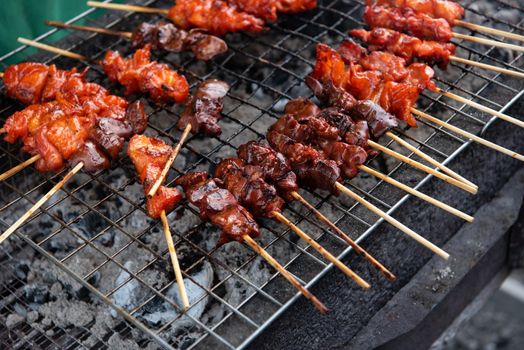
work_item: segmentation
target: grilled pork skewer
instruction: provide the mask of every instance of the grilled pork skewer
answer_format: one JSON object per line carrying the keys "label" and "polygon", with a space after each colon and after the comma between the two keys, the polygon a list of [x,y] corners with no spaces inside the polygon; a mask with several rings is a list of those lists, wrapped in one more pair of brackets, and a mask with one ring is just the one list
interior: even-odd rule
{"label": "grilled pork skewer", "polygon": [[[437,65],[442,69],[446,69],[450,61],[454,61],[512,76],[524,78],[524,73],[495,66],[484,64],[459,57],[454,55],[456,47],[454,44],[448,42],[444,43],[433,41],[422,40],[413,36],[389,29],[376,27],[371,30],[359,29],[350,30],[349,34],[367,43],[371,51],[380,50],[388,51],[396,55],[404,58],[409,64],[415,60],[424,62],[431,65]],[[524,52],[524,47],[515,46],[511,49]],[[510,45],[501,43],[499,45]]]}
{"label": "grilled pork skewer", "polygon": [[189,202],[196,206],[199,210],[201,218],[209,221],[216,226],[221,229],[222,233],[219,243],[223,244],[235,240],[240,242],[244,241],[254,250],[265,259],[279,272],[322,313],[326,313],[329,310],[312,294],[289,272],[261,247],[256,242],[253,238],[258,237],[259,233],[258,225],[252,216],[245,208],[240,205],[231,192],[218,186],[215,179],[209,178],[208,174],[204,172],[197,172],[184,175],[176,180],[177,184],[182,186]]}
{"label": "grilled pork skewer", "polygon": [[[380,89],[381,85],[398,89],[403,96],[403,102],[401,110],[395,110],[401,118],[405,119],[412,127],[417,125],[412,113],[426,119],[427,114],[414,109],[413,106],[420,93],[425,89],[437,92],[441,91],[432,80],[434,72],[430,67],[422,63],[413,63],[406,67],[404,59],[387,52],[374,51],[368,54],[361,46],[351,41],[344,40],[336,53],[330,48],[324,45],[319,45],[316,51],[326,59],[335,62],[341,58],[350,65],[350,70],[355,74],[355,79],[349,78],[346,87],[349,91],[362,98],[372,98],[376,90],[384,92],[384,88]],[[472,138],[472,134],[446,123],[443,126],[468,138],[476,141],[488,147],[522,161],[524,160],[524,156],[476,136]],[[521,120],[507,116],[503,119],[511,122],[524,124]],[[361,83],[364,76],[368,79],[362,87]],[[380,96],[380,101],[392,102]],[[370,91],[368,85],[374,86],[374,90]],[[454,99],[465,100],[455,95]],[[446,96],[450,93],[441,93]]]}
{"label": "grilled pork skewer", "polygon": [[177,53],[185,51],[191,51],[194,55],[196,59],[206,61],[212,59],[228,50],[227,44],[220,38],[208,34],[204,31],[199,29],[194,29],[187,31],[177,28],[171,23],[161,21],[155,24],[141,23],[133,32],[117,31],[102,28],[68,24],[56,21],[46,21],[46,25],[62,28],[92,32],[103,34],[123,37],[130,40],[134,49],[141,48],[149,44],[153,50],[163,50]]}
{"label": "grilled pork skewer", "polygon": [[[153,101],[160,104],[170,102],[181,103],[187,100],[189,93],[189,86],[184,76],[171,69],[168,65],[150,60],[150,46],[146,44],[146,47],[136,50],[132,58],[126,59],[121,56],[119,52],[108,50],[102,61],[98,62],[111,81],[119,82],[126,90],[127,95],[139,92],[144,94],[148,94]],[[71,58],[86,62],[92,62],[89,58],[72,52],[34,41],[22,38],[18,38],[19,42],[26,45],[35,47]]]}
{"label": "grilled pork skewer", "polygon": [[215,177],[219,179],[218,185],[227,189],[239,202],[242,205],[250,211],[254,217],[259,217],[272,219],[281,222],[289,227],[320,254],[337,267],[347,276],[354,280],[358,285],[365,289],[369,289],[370,285],[325,249],[317,242],[307,234],[291,222],[281,213],[285,202],[277,193],[277,190],[263,179],[262,170],[260,167],[250,165],[246,166],[244,162],[238,158],[229,158],[220,162],[217,166],[215,172]]}
{"label": "grilled pork skewer", "polygon": [[285,109],[285,114],[269,128],[275,130],[298,142],[311,146],[324,154],[327,158],[337,161],[345,177],[352,179],[359,170],[366,172],[442,209],[469,222],[473,222],[473,217],[401,183],[363,164],[367,158],[367,152],[372,151],[361,147],[368,147],[369,132],[366,125],[358,124],[351,120],[349,116],[334,108],[329,108],[322,111],[311,101],[303,99],[289,101]]}
{"label": "grilled pork skewer", "polygon": [[417,13],[409,8],[388,7],[378,6],[366,6],[364,13],[363,18],[366,23],[371,29],[378,28],[386,28],[408,34],[419,38],[423,40],[433,40],[439,42],[448,42],[453,38],[461,39],[477,43],[519,51],[523,49],[519,46],[496,41],[457,33],[452,31],[451,26],[444,18],[434,18],[424,13]]}
{"label": "grilled pork skewer", "polygon": [[[144,193],[148,191],[159,176],[172,151],[171,147],[159,139],[149,138],[143,135],[134,135],[130,140],[127,152],[135,167],[144,188]],[[183,306],[187,310],[190,306],[189,301],[175,247],[166,214],[172,211],[175,207],[183,198],[182,194],[175,188],[169,188],[165,186],[161,186],[155,196],[146,198],[147,214],[152,218],[157,219],[161,219],[166,240],[177,283]]]}
{"label": "grilled pork skewer", "polygon": [[238,147],[238,157],[247,164],[256,166],[261,169],[265,181],[269,182],[277,188],[280,195],[287,201],[291,201],[295,199],[312,211],[320,220],[328,225],[336,234],[353,248],[357,253],[361,255],[374,266],[390,281],[394,281],[396,278],[391,272],[354,241],[345,233],[335,225],[317,209],[303,198],[298,192],[299,187],[297,183],[296,175],[291,169],[289,162],[282,154],[277,152],[267,145],[259,142],[251,141]]}
{"label": "grilled pork skewer", "polygon": [[471,23],[461,20],[464,16],[464,8],[456,2],[444,0],[367,0],[366,3],[370,6],[380,6],[405,9],[409,9],[417,14],[427,15],[432,18],[442,18],[452,26],[456,25],[464,27],[469,29],[496,35],[517,40],[524,41],[524,36]]}

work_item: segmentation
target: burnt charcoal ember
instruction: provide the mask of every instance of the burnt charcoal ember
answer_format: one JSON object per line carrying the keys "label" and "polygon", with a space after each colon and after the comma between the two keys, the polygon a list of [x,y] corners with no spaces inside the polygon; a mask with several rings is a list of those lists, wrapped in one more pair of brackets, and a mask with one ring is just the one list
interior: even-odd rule
{"label": "burnt charcoal ember", "polygon": [[244,236],[248,235],[254,238],[259,236],[259,229],[257,224],[251,214],[242,206],[238,202],[232,193],[225,189],[218,187],[215,179],[210,178],[206,172],[193,172],[182,176],[176,180],[177,184],[183,187],[187,198],[190,202],[199,208],[201,219],[208,220],[222,230],[222,234],[218,244],[223,244],[233,240],[242,241]]}
{"label": "burnt charcoal ember", "polygon": [[229,90],[230,86],[224,81],[213,79],[202,81],[186,104],[181,116],[176,126],[182,131],[189,123],[191,126],[191,133],[196,134],[201,132],[207,135],[214,136],[219,135],[221,131],[218,121],[221,117],[221,113],[223,106],[223,99]]}
{"label": "burnt charcoal ember", "polygon": [[278,189],[280,193],[285,199],[289,201],[294,200],[290,193],[298,191],[299,187],[298,187],[296,175],[292,170],[291,166],[283,154],[272,149],[269,145],[254,141],[251,141],[240,146],[238,150],[238,156],[248,164],[255,165],[261,167],[267,181],[275,185]]}
{"label": "burnt charcoal ember", "polygon": [[175,52],[192,51],[195,56],[198,60],[209,60],[222,53],[228,50],[227,44],[221,39],[215,36],[207,34],[205,31],[197,29],[187,31],[179,28],[168,22],[162,21],[154,24],[142,23],[135,29],[132,35],[132,46],[135,48],[141,48],[148,44],[155,50],[162,49],[171,52]]}
{"label": "burnt charcoal ember", "polygon": [[352,110],[351,115],[354,119],[366,121],[373,137],[377,139],[389,130],[398,126],[398,120],[391,114],[386,112],[383,108],[369,100],[365,100],[363,101],[359,101]]}

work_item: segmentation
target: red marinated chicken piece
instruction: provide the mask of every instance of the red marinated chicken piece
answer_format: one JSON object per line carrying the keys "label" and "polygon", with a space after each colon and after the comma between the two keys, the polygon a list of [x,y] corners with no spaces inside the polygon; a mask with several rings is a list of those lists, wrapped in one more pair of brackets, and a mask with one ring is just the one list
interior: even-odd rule
{"label": "red marinated chicken piece", "polygon": [[445,69],[449,63],[450,56],[454,55],[456,47],[451,43],[442,43],[434,41],[426,41],[392,30],[384,28],[375,28],[370,31],[362,29],[351,30],[349,34],[360,39],[368,44],[371,51],[380,50],[385,50],[403,58],[409,63],[419,60],[431,65],[437,64],[440,68]]}
{"label": "red marinated chicken piece", "polygon": [[276,5],[279,12],[286,13],[297,13],[309,10],[316,8],[317,4],[317,0],[276,0]]}
{"label": "red marinated chicken piece", "polygon": [[259,236],[259,227],[250,212],[240,205],[232,193],[226,189],[219,188],[215,179],[210,178],[206,172],[193,172],[182,176],[176,180],[177,184],[183,187],[188,201],[199,208],[201,218],[209,221],[220,229],[222,232],[218,245],[223,244],[233,240],[242,241],[245,235],[255,238]]}
{"label": "red marinated chicken piece", "polygon": [[270,21],[274,22],[277,18],[277,5],[278,1],[272,0],[227,0],[227,3],[231,6],[237,9],[241,12],[247,13],[264,20],[265,21]]}
{"label": "red marinated chicken piece", "polygon": [[138,92],[149,94],[150,98],[158,103],[174,102],[177,103],[185,102],[189,94],[189,86],[184,76],[182,76],[165,64],[159,63],[150,59],[150,46],[146,45],[145,47],[136,51],[132,58],[126,59],[121,56],[119,52],[110,50],[106,54],[104,58],[100,63],[106,73],[111,81],[118,82],[126,88],[126,94],[132,94]]}
{"label": "red marinated chicken piece", "polygon": [[248,13],[241,12],[230,6],[225,1],[217,0],[177,0],[175,6],[171,7],[169,11],[168,17],[179,27],[186,30],[193,28],[199,28],[207,30],[210,34],[220,36],[224,35],[231,32],[244,31],[259,32],[264,30],[264,21]]}
{"label": "red marinated chicken piece", "polygon": [[464,17],[464,8],[456,2],[444,0],[368,0],[367,5],[374,5],[404,8],[408,8],[419,14],[425,14],[434,18],[444,18],[450,25],[454,25],[455,21]]}
{"label": "red marinated chicken piece", "polygon": [[[145,193],[148,193],[160,175],[169,157],[173,151],[173,148],[165,143],[161,140],[143,135],[136,135],[131,138],[128,148],[128,154],[134,165],[139,176],[140,181],[143,185]],[[148,216],[156,219],[160,218],[162,211],[169,213],[182,200],[182,194],[175,188],[169,188],[161,185],[155,194],[152,198],[147,198],[146,203]]]}
{"label": "red marinated chicken piece", "polygon": [[425,14],[416,12],[409,8],[394,8],[378,6],[366,6],[363,17],[364,21],[372,28],[386,28],[412,35],[424,40],[431,40],[441,42],[449,42],[452,38],[452,29],[449,23],[444,18],[434,18]]}

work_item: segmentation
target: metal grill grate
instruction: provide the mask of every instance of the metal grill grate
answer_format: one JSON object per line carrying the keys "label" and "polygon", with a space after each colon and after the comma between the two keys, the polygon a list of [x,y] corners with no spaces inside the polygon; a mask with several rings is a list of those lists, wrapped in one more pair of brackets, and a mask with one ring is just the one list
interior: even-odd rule
{"label": "metal grill grate", "polygon": [[[246,247],[236,243],[217,249],[213,245],[218,235],[215,229],[198,219],[196,210],[186,203],[169,215],[185,278],[192,281],[199,297],[192,301],[189,312],[182,314],[171,293],[174,281],[159,222],[148,219],[145,214],[143,193],[128,159],[121,157],[110,170],[95,174],[79,174],[20,229],[0,251],[5,274],[0,281],[0,320],[6,325],[6,316],[21,309],[30,310],[34,303],[26,297],[29,280],[19,256],[30,256],[35,250],[49,263],[45,268],[57,265],[80,295],[92,294],[100,298],[85,297],[88,305],[107,311],[107,302],[119,315],[100,337],[91,330],[98,319],[89,319],[83,325],[55,322],[39,329],[26,320],[10,328],[0,326],[0,343],[7,348],[112,348],[112,334],[118,334],[121,339],[133,339],[144,347],[150,337],[163,347],[186,348],[204,347],[231,348],[243,347],[292,302],[298,297],[290,286]],[[223,157],[235,155],[235,148],[250,139],[262,138],[269,124],[275,121],[288,99],[299,96],[312,96],[302,80],[314,64],[314,44],[321,42],[336,45],[350,28],[361,26],[362,3],[353,1],[321,0],[317,10],[294,16],[282,16],[269,32],[254,36],[243,33],[227,36],[230,52],[210,63],[195,62],[190,55],[157,53],[158,60],[168,62],[185,74],[192,86],[209,76],[226,80],[233,86],[225,101],[223,134],[215,138],[190,137],[175,164],[169,182],[176,176],[192,170],[209,170]],[[453,64],[446,72],[437,72],[440,86],[496,109],[505,109],[522,96],[522,83],[513,79]],[[332,266],[281,226],[264,220],[260,243],[303,282],[311,285]],[[29,168],[0,184],[0,221],[4,230],[66,173],[42,175]],[[381,221],[347,198],[303,191],[303,195],[358,241],[363,240]],[[400,131],[405,139],[441,161],[448,162],[470,143],[420,120],[420,128]],[[483,132],[494,119],[432,94],[422,96],[419,107],[473,133]],[[98,60],[108,48],[131,54],[128,42],[118,38],[68,31],[68,37],[54,44]],[[386,184],[362,174],[347,185],[385,210],[394,211],[408,196]],[[351,251],[339,239],[310,218],[307,211],[293,203],[285,213],[333,253],[342,256]],[[155,106],[145,101],[150,118],[147,133],[175,143],[181,134],[174,128],[181,106]],[[96,11],[91,10],[69,21],[85,20],[89,25],[129,31],[140,21],[155,21],[152,16]],[[524,67],[522,54],[513,56],[489,47],[459,43],[458,56],[520,70]],[[419,187],[430,179],[390,159],[378,157],[370,163],[392,177]],[[16,146],[0,143],[1,172],[26,158]],[[467,6],[467,16],[479,15],[486,21],[510,31],[523,30],[524,19],[517,23],[507,23]],[[64,67],[85,67],[83,63],[43,53],[30,58]],[[10,63],[29,59],[33,51],[22,47],[0,59],[2,70]],[[119,87],[108,82],[99,67],[91,67],[87,78],[120,93]],[[3,120],[22,106],[3,97],[0,101],[0,112]],[[136,301],[129,305],[116,301],[130,291],[141,291]],[[160,307],[171,317],[154,322],[147,317]],[[517,12],[519,18],[523,18],[524,10],[498,0],[495,6]],[[47,43],[55,43],[57,30],[53,30],[37,39]],[[137,1],[157,7],[168,7],[171,1]],[[211,280],[207,286],[197,277],[211,272]]]}

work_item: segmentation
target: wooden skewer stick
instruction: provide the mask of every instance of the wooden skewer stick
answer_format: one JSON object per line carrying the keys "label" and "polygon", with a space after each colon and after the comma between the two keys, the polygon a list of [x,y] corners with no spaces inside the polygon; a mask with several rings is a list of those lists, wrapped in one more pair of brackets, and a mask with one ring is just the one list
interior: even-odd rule
{"label": "wooden skewer stick", "polygon": [[472,30],[491,34],[515,40],[524,41],[524,36],[488,27],[460,20],[455,20],[454,24]]}
{"label": "wooden skewer stick", "polygon": [[329,311],[325,305],[321,302],[310,292],[288,271],[279,263],[266,251],[254,240],[250,236],[246,235],[242,237],[246,243],[258,254],[261,256],[281,274],[285,278],[307,299],[322,313],[324,314]]}
{"label": "wooden skewer stick", "polygon": [[166,216],[165,209],[161,213],[161,220],[163,225],[163,229],[167,244],[171,260],[174,270],[176,278],[179,291],[184,309],[188,309],[190,305],[189,302],[183,278],[178,259],[172,236],[168,221]]}
{"label": "wooden skewer stick", "polygon": [[377,149],[411,166],[434,176],[444,181],[468,192],[474,194],[476,194],[478,190],[477,188],[470,186],[454,178],[442,173],[435,170],[423,164],[405,156],[388,148],[381,145],[371,140],[368,140],[368,144],[372,147]]}
{"label": "wooden skewer stick", "polygon": [[148,197],[153,197],[158,189],[164,182],[168,172],[179,153],[182,146],[185,142],[191,130],[191,124],[187,124],[180,139],[167,161],[160,175],[148,193]]}
{"label": "wooden skewer stick", "polygon": [[134,5],[121,4],[109,3],[105,3],[94,1],[87,1],[87,5],[91,7],[110,9],[115,10],[119,10],[132,12],[149,13],[155,14],[168,15],[169,11],[168,9],[164,9],[147,7]]}
{"label": "wooden skewer stick", "polygon": [[25,168],[30,165],[34,163],[38,160],[40,159],[40,155],[37,154],[23,162],[12,168],[1,174],[0,175],[0,181],[3,181],[17,173]]}
{"label": "wooden skewer stick", "polygon": [[0,236],[0,244],[10,236],[14,232],[46,202],[70,179],[79,171],[81,170],[84,165],[81,161],[72,169],[48,192],[38,201],[23,215]]}
{"label": "wooden skewer stick", "polygon": [[360,165],[359,169],[368,173],[403,190],[404,191],[413,195],[431,204],[448,212],[469,222],[473,222],[474,218],[473,217],[434,198],[427,195],[404,184],[394,179],[371,168],[364,165]]}
{"label": "wooden skewer stick", "polygon": [[382,273],[388,280],[392,282],[396,280],[396,276],[385,267],[365,250],[359,245],[355,242],[344,232],[339,228],[297,192],[292,192],[291,195],[302,204],[314,213],[320,220],[328,225],[337,235],[351,246],[357,253],[361,255],[370,263]]}
{"label": "wooden skewer stick", "polygon": [[472,107],[488,114],[490,114],[508,122],[512,123],[520,127],[524,127],[524,121],[515,118],[490,108],[482,105],[471,100],[469,100],[463,97],[450,92],[446,92],[439,89],[439,93],[442,95]]}
{"label": "wooden skewer stick", "polygon": [[435,166],[450,176],[478,190],[478,186],[471,182],[454,171],[423,152],[419,149],[413,146],[401,138],[389,131],[385,134],[396,142],[417,155],[431,164]]}
{"label": "wooden skewer stick", "polygon": [[524,78],[524,73],[513,70],[507,69],[492,65],[481,63],[455,56],[450,56],[450,60],[453,61],[460,63],[465,64],[483,69],[488,70],[507,75],[514,76],[520,78]]}
{"label": "wooden skewer stick", "polygon": [[132,33],[130,32],[112,30],[104,28],[100,28],[96,27],[79,25],[69,24],[63,22],[57,21],[46,21],[45,23],[50,26],[61,28],[85,31],[103,34],[123,37],[128,39],[132,39]]}
{"label": "wooden skewer stick", "polygon": [[462,34],[453,32],[452,35],[454,38],[467,40],[473,42],[486,45],[498,47],[512,50],[517,51],[524,51],[524,47],[512,44],[502,42],[494,40],[488,39],[472,36]]}
{"label": "wooden skewer stick", "polygon": [[378,208],[343,185],[337,181],[336,186],[342,193],[347,195],[361,204],[374,213],[379,216],[392,225],[406,234],[419,243],[445,260],[449,259],[449,254],[426,239],[421,236],[417,233],[410,229],[400,222]]}
{"label": "wooden skewer stick", "polygon": [[290,228],[294,232],[312,247],[325,258],[332,263],[337,267],[345,274],[356,282],[360,286],[365,289],[370,288],[370,285],[333,255],[324,248],[317,242],[302,230],[294,224],[283,215],[280,212],[274,211],[271,214],[279,221]]}
{"label": "wooden skewer stick", "polygon": [[504,154],[508,155],[513,158],[524,161],[524,156],[480,137],[452,125],[416,109],[412,109],[413,113],[438,125],[446,128],[456,133],[474,141],[487,147],[495,150]]}
{"label": "wooden skewer stick", "polygon": [[85,62],[89,62],[90,60],[88,57],[66,50],[32,40],[27,39],[19,37],[17,41],[25,45],[31,46],[67,57]]}

